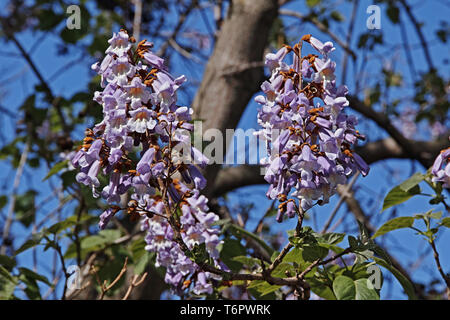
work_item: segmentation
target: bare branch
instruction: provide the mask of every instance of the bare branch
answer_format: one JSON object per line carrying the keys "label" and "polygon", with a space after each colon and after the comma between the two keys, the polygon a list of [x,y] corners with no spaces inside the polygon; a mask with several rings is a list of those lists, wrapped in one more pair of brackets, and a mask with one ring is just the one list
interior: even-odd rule
{"label": "bare branch", "polygon": [[284,15],[298,18],[304,21],[310,22],[314,25],[321,31],[327,34],[340,46],[349,54],[351,55],[353,59],[356,59],[356,55],[354,51],[336,35],[327,27],[316,18],[314,17],[306,16],[296,11],[285,9],[280,9],[279,12],[280,15]]}

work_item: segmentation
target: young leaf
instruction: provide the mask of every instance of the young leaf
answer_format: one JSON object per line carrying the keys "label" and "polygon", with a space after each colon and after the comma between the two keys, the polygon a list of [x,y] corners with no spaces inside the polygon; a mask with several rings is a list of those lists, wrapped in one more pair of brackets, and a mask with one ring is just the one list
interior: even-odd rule
{"label": "young leaf", "polygon": [[415,195],[420,194],[421,191],[419,186],[417,185],[407,191],[403,191],[400,186],[398,186],[392,189],[387,195],[384,200],[382,211],[384,211],[389,208],[393,206],[397,205],[406,201]]}
{"label": "young leaf", "polygon": [[134,270],[134,274],[139,275],[143,273],[146,269],[149,263],[153,257],[155,253],[145,252],[138,261],[135,266]]}
{"label": "young leaf", "polygon": [[310,7],[312,7],[316,6],[321,3],[321,0],[306,0],[306,4]]}
{"label": "young leaf", "polygon": [[237,257],[233,257],[232,260],[240,263],[247,266],[247,267],[252,268],[260,264],[260,260],[252,257],[244,256],[235,256]]}
{"label": "young leaf", "polygon": [[41,239],[30,239],[26,241],[20,248],[15,251],[15,255],[17,255],[22,252],[28,249],[40,244]]}
{"label": "young leaf", "polygon": [[399,185],[400,189],[405,192],[407,192],[409,191],[416,186],[426,178],[426,175],[425,175],[421,173],[415,173],[415,174],[405,181]]}
{"label": "young leaf", "polygon": [[374,288],[369,288],[367,282],[368,282],[366,278],[360,278],[362,279],[358,279],[354,282],[355,284],[355,289],[356,291],[355,300],[379,300],[379,296],[377,292]]}
{"label": "young leaf", "polygon": [[338,276],[333,282],[333,291],[335,295],[338,300],[352,300],[355,298],[356,292],[356,288],[353,280],[350,278],[346,276]]}
{"label": "young leaf", "polygon": [[408,296],[410,300],[416,300],[415,291],[413,286],[409,280],[398,270],[393,266],[389,264],[385,261],[382,259],[375,257],[374,256],[374,261],[379,265],[389,270],[396,278],[402,286],[405,292]]}
{"label": "young leaf", "polygon": [[336,300],[336,297],[332,289],[322,280],[320,280],[314,277],[312,277],[307,279],[307,281],[311,288],[312,292],[313,292],[320,297],[327,300]]}
{"label": "young leaf", "polygon": [[415,219],[412,217],[398,217],[388,221],[379,228],[373,236],[373,239],[379,236],[380,236],[397,229],[412,227]]}
{"label": "young leaf", "polygon": [[61,170],[67,167],[68,161],[69,160],[66,160],[59,162],[54,165],[43,180],[44,181],[46,180],[53,175],[57,173]]}
{"label": "young leaf", "polygon": [[40,281],[46,284],[51,287],[52,287],[52,283],[44,276],[37,273],[29,269],[24,267],[20,267],[19,269],[20,273],[30,279],[33,279],[37,281]]}
{"label": "young leaf", "polygon": [[4,255],[0,255],[0,264],[1,266],[5,266],[7,268],[12,268],[16,265],[16,261],[11,257]]}
{"label": "young leaf", "polygon": [[444,226],[448,228],[450,228],[450,217],[446,217],[445,219],[444,217],[440,223],[440,226]]}
{"label": "young leaf", "polygon": [[367,284],[367,278],[362,278],[355,280],[349,277],[341,275],[337,277],[333,282],[333,290],[338,300],[379,300],[379,296],[377,292],[374,288],[369,288]]}

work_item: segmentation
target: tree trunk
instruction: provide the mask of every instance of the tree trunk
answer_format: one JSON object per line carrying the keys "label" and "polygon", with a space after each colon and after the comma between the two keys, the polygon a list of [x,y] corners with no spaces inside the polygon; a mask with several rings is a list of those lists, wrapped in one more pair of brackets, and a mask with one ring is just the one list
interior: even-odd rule
{"label": "tree trunk", "polygon": [[[195,97],[193,104],[195,118],[203,121],[203,131],[211,128],[215,128],[221,131],[224,138],[226,129],[236,127],[250,99],[259,89],[260,83],[264,76],[262,64],[264,51],[268,41],[269,32],[278,12],[278,4],[276,0],[237,0],[232,2],[228,18],[223,22],[214,51],[206,67],[202,82]],[[206,170],[205,175],[208,181],[207,194],[212,191],[212,187],[220,166],[216,165],[209,165]],[[224,141],[224,151],[226,146]]]}

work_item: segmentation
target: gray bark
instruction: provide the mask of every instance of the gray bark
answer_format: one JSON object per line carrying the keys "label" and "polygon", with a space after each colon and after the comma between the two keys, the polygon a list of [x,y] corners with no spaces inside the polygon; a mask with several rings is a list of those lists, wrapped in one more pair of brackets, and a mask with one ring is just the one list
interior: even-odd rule
{"label": "gray bark", "polygon": [[[217,39],[214,51],[207,64],[202,81],[194,100],[193,105],[195,118],[203,121],[203,131],[214,127],[224,133],[227,128],[235,128],[252,96],[259,90],[260,83],[264,76],[262,65],[263,54],[267,44],[269,32],[273,22],[277,16],[278,4],[276,0],[238,0],[233,2],[228,17],[223,23]],[[209,165],[204,174],[209,182],[206,192],[210,191],[219,169],[219,165]]]}

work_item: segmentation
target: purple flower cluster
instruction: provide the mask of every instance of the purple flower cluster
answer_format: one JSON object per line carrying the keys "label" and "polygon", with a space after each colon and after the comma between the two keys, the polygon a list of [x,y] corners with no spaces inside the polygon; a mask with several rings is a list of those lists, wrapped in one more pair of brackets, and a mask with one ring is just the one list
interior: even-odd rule
{"label": "purple flower cluster", "polygon": [[[146,250],[156,252],[156,267],[165,267],[166,271],[165,280],[176,292],[180,292],[189,287],[191,283],[195,283],[192,290],[196,294],[206,293],[211,294],[213,289],[212,284],[207,280],[212,279],[220,280],[220,278],[208,272],[203,272],[196,263],[187,257],[174,240],[174,231],[168,222],[164,217],[164,204],[160,198],[154,198],[149,201],[146,209],[156,215],[151,218],[146,217],[142,222],[142,229],[147,232],[145,240],[147,244]],[[218,236],[219,229],[213,227],[213,223],[218,220],[218,216],[214,213],[208,212],[207,199],[197,191],[179,205],[181,213],[180,222],[182,227],[181,232],[181,236],[184,242],[191,251],[197,246],[205,244],[205,249],[214,262],[215,266],[227,270],[227,269],[219,260],[219,254],[217,247],[221,242]],[[187,189],[181,182],[179,186],[182,190]]]}
{"label": "purple flower cluster", "polygon": [[[95,126],[93,130],[88,129],[82,147],[72,158],[72,164],[81,171],[76,176],[77,181],[92,188],[94,197],[103,197],[111,206],[100,216],[99,228],[103,229],[118,211],[125,210],[135,218],[144,217],[144,229],[148,231],[147,249],[156,252],[158,264],[167,268],[166,282],[180,289],[186,278],[192,274],[195,293],[211,292],[210,275],[200,271],[197,265],[185,255],[173,237],[174,224],[190,251],[197,245],[204,244],[211,258],[219,265],[217,247],[220,242],[217,230],[211,224],[219,218],[208,210],[206,198],[199,195],[199,190],[206,186],[206,181],[196,164],[203,169],[209,160],[198,150],[191,145],[191,132],[193,128],[191,121],[192,109],[177,105],[177,90],[185,80],[184,76],[175,78],[167,70],[162,59],[150,51],[152,45],[144,40],[133,46],[134,39],[122,30],[110,39],[106,55],[102,62],[95,63],[92,67],[101,77],[102,92],[95,92],[94,98],[103,108],[103,120]],[[131,200],[126,208],[120,208],[121,195],[131,193]],[[100,173],[110,179],[103,187],[98,178]]]}
{"label": "purple flower cluster", "polygon": [[449,148],[442,150],[435,160],[431,170],[433,176],[432,181],[435,182],[442,182],[444,188],[450,188],[450,146]]}
{"label": "purple flower cluster", "polygon": [[[284,214],[292,218],[295,214],[296,205],[293,199],[286,199],[293,188],[291,196],[299,199],[301,208],[306,210],[312,207],[315,201],[320,204],[327,203],[336,190],[337,184],[344,184],[348,177],[359,170],[364,176],[368,174],[369,168],[362,158],[351,149],[358,139],[365,139],[355,128],[357,120],[354,116],[345,114],[343,110],[350,103],[345,97],[348,91],[345,85],[336,86],[335,73],[336,63],[329,58],[329,54],[335,49],[331,42],[324,43],[308,35],[303,37],[302,41],[309,42],[313,48],[321,54],[321,58],[317,55],[301,56],[301,43],[293,47],[285,46],[275,53],[268,54],[265,61],[271,72],[271,77],[260,86],[265,95],[256,96],[255,100],[262,106],[258,113],[258,122],[262,128],[257,134],[266,140],[268,156],[260,162],[267,167],[265,180],[271,184],[266,196],[281,201],[277,221],[282,221]],[[284,62],[287,54],[293,52],[292,65]]]}

